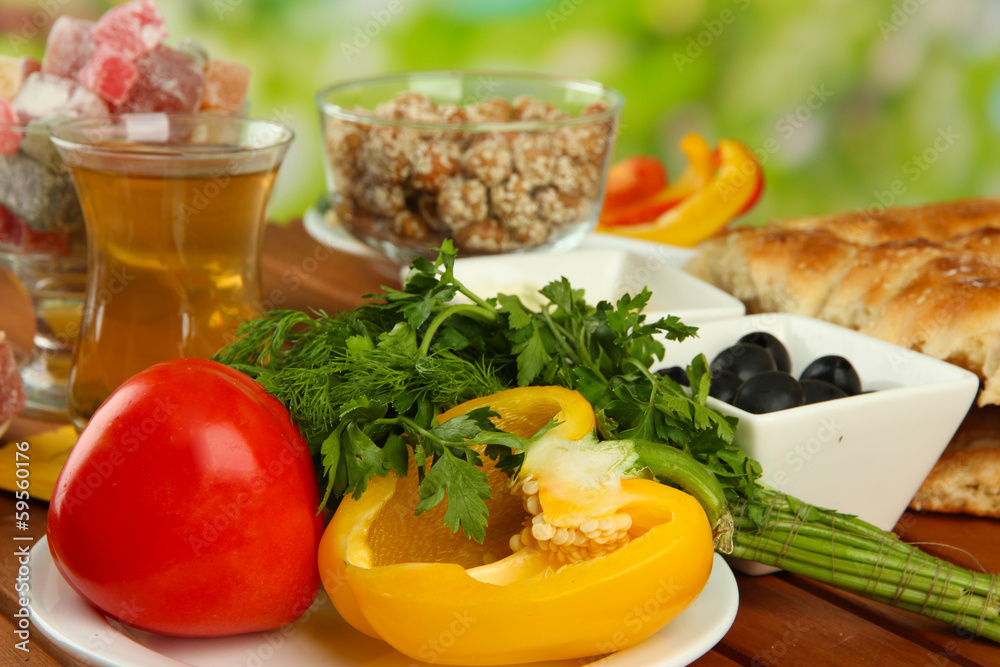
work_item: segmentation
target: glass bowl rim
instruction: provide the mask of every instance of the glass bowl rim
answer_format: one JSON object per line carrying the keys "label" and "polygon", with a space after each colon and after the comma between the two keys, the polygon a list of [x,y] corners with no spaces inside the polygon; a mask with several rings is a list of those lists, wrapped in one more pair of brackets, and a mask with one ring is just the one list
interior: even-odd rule
{"label": "glass bowl rim", "polygon": [[[485,70],[422,70],[418,71],[405,71],[375,76],[356,77],[339,81],[321,88],[315,95],[315,100],[322,115],[361,124],[449,132],[489,132],[532,131],[561,128],[612,120],[619,115],[624,104],[624,96],[618,91],[594,80],[527,71]],[[552,84],[556,87],[581,90],[594,94],[596,99],[605,99],[609,104],[608,108],[599,112],[555,120],[533,120],[483,123],[458,123],[415,121],[403,119],[380,118],[373,115],[354,112],[326,99],[331,94],[342,90],[362,88],[366,86],[416,78],[427,79],[438,77],[445,78],[471,77],[475,76],[500,78],[509,81],[520,79]]]}

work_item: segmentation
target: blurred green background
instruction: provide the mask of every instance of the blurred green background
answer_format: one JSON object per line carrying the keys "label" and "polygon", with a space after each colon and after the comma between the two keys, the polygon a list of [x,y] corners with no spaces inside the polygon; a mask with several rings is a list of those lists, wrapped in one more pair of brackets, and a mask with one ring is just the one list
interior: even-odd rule
{"label": "blurred green background", "polygon": [[[300,216],[324,190],[318,123],[312,97],[317,88],[337,80],[384,72],[445,68],[495,68],[538,71],[596,79],[625,93],[626,101],[616,158],[642,152],[664,158],[675,175],[684,167],[676,145],[682,134],[698,130],[713,143],[720,137],[736,137],[758,151],[766,173],[765,195],[746,221],[1000,193],[1000,4],[986,0],[627,0],[158,0],[172,32],[168,44],[193,36],[218,57],[246,62],[253,70],[250,114],[284,120],[294,126],[299,135],[278,179],[271,214],[278,221]],[[100,0],[2,0],[0,7],[0,53],[41,55],[48,26],[59,13],[95,18],[114,3]]]}

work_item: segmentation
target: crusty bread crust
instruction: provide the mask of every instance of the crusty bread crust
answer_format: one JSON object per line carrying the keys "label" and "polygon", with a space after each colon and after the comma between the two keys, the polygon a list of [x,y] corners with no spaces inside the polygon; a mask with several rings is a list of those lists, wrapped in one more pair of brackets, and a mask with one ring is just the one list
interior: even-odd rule
{"label": "crusty bread crust", "polygon": [[990,406],[983,408],[973,408],[910,503],[910,509],[951,513],[962,513],[990,517],[1000,517],[1000,406]]}
{"label": "crusty bread crust", "polygon": [[883,307],[911,280],[916,272],[927,262],[942,255],[944,251],[939,244],[922,240],[905,242],[891,242],[879,245],[861,247],[853,264],[831,291],[829,296],[818,313],[818,317],[849,328],[859,329],[870,324]]}
{"label": "crusty bread crust", "polygon": [[813,230],[822,229],[830,231],[847,241],[864,245],[870,245],[919,239],[942,241],[969,234],[977,230],[990,227],[1000,227],[1000,198],[972,198],[968,199],[917,206],[887,208],[881,211],[868,210],[845,212],[821,216],[803,217],[775,221],[768,227],[786,229]]}

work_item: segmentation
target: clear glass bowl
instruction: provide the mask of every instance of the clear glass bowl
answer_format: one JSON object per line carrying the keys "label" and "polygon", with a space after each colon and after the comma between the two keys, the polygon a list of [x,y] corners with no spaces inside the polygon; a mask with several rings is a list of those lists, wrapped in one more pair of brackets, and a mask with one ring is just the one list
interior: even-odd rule
{"label": "clear glass bowl", "polygon": [[441,71],[408,73],[337,83],[318,92],[317,99],[323,131],[326,173],[333,217],[356,237],[395,260],[405,262],[420,254],[431,256],[444,238],[452,238],[461,255],[493,254],[544,248],[567,248],[575,245],[596,226],[623,101],[621,94],[598,83],[537,74]]}

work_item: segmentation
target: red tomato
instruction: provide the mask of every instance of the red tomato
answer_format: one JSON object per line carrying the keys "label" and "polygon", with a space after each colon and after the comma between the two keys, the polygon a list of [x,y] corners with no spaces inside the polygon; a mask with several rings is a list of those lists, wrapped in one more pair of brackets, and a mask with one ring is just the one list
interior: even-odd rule
{"label": "red tomato", "polygon": [[317,553],[323,527],[312,456],[285,408],[249,377],[213,361],[184,358],[155,365],[129,379],[104,402],[84,430],[58,478],[48,514],[48,544],[58,569],[77,592],[105,613],[133,627],[174,636],[218,636],[277,628],[298,618],[312,604],[319,587]]}
{"label": "red tomato", "polygon": [[612,165],[609,170],[603,208],[607,211],[630,205],[653,195],[667,186],[667,172],[662,162],[654,157],[635,155]]}

